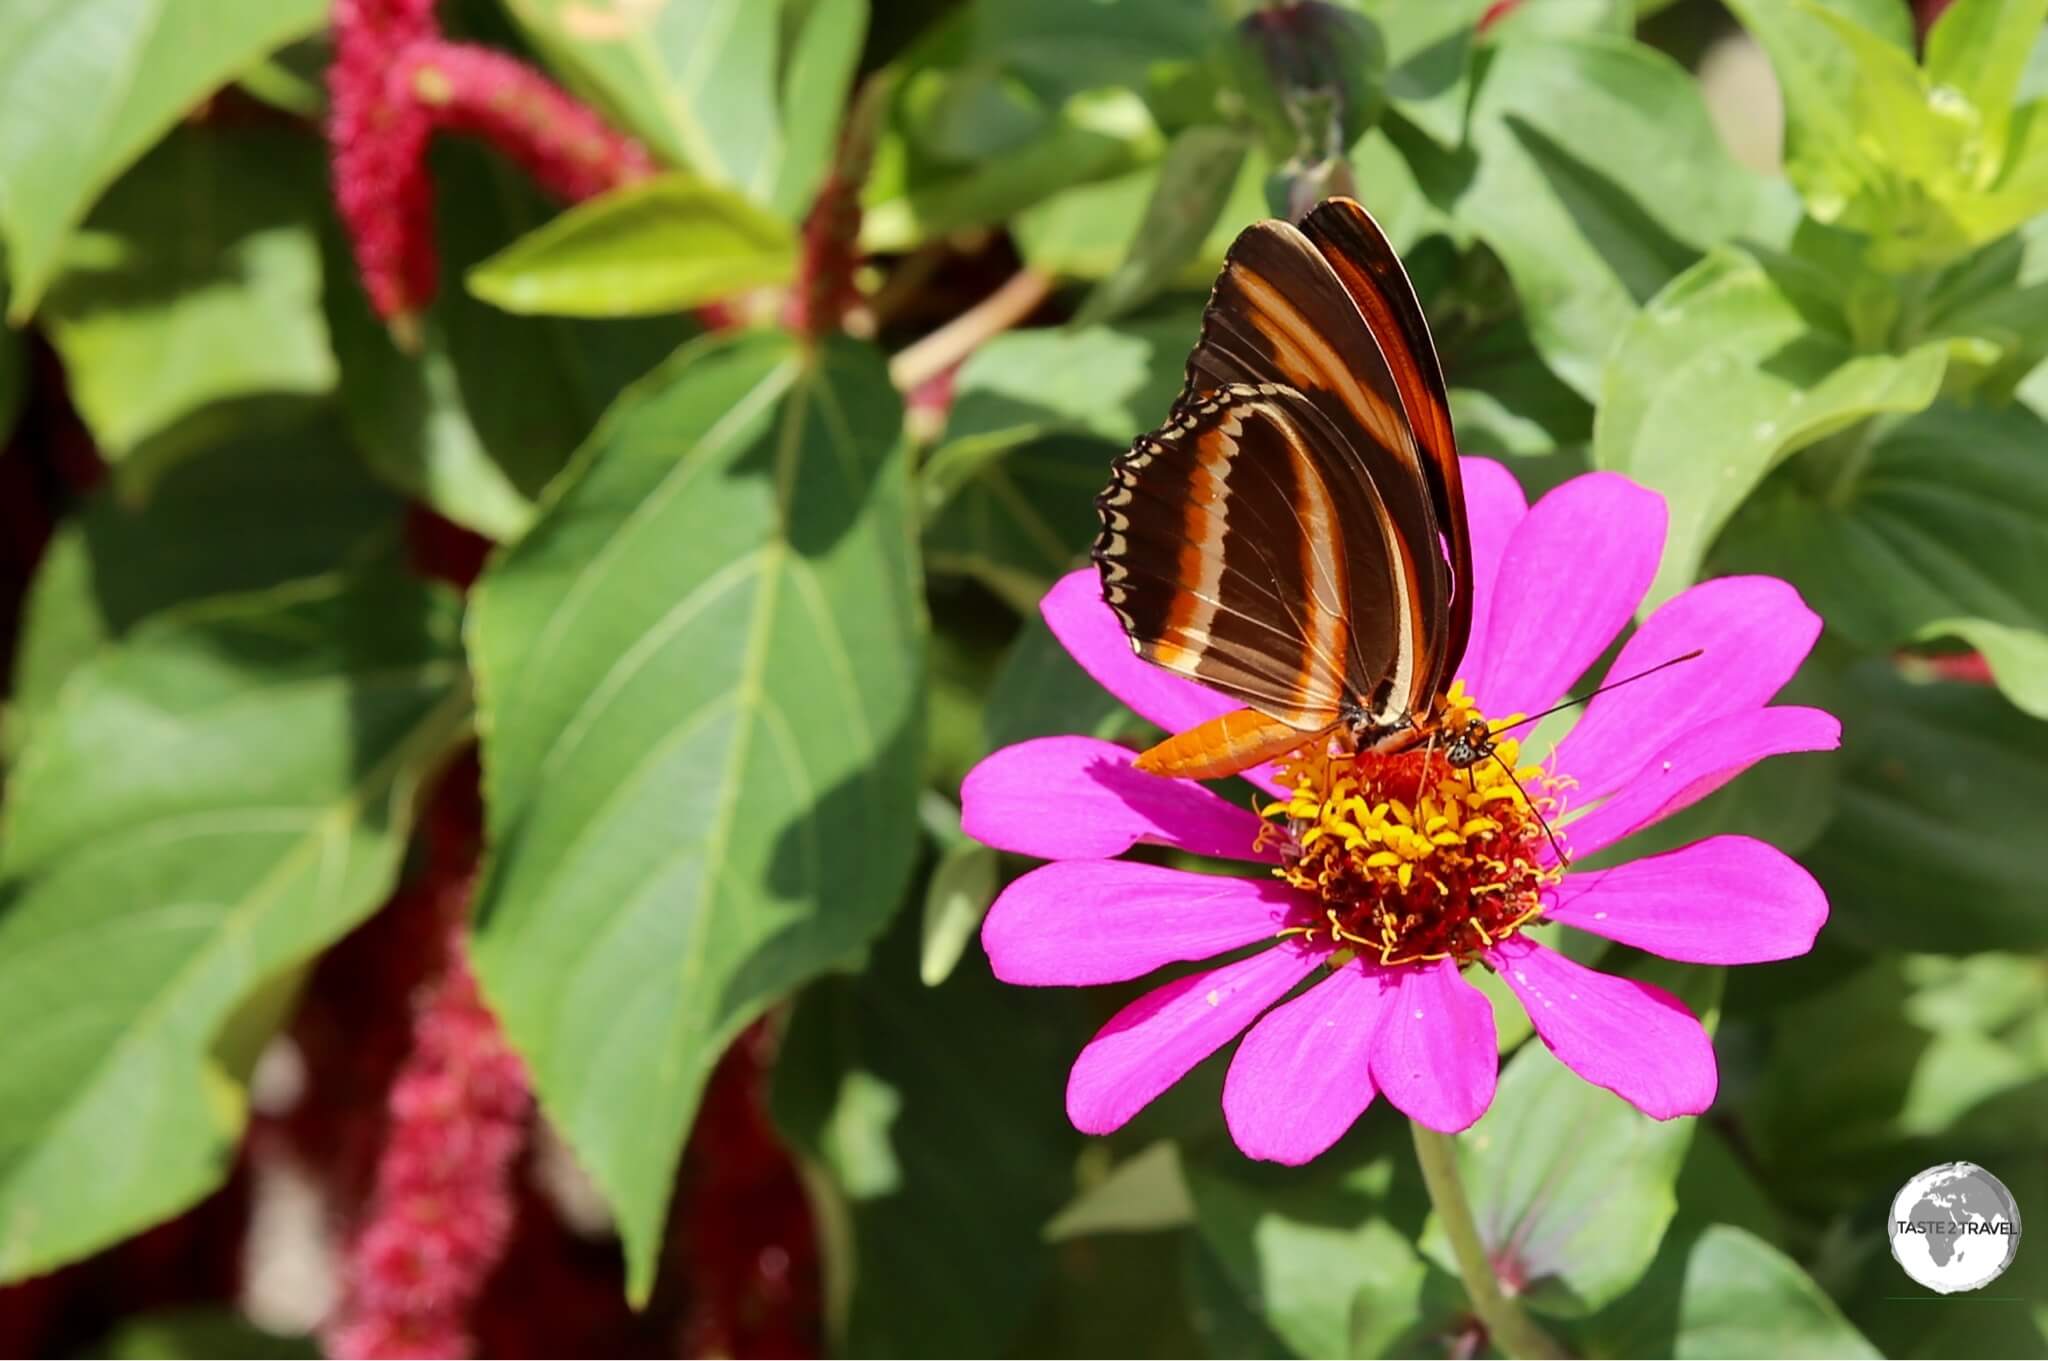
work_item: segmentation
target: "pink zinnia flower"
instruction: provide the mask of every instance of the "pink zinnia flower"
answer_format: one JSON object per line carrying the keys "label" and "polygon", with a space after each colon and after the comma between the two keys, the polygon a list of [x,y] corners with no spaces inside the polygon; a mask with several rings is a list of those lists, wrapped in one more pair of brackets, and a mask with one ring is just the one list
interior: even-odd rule
{"label": "pink zinnia flower", "polygon": [[[1472,1124],[1491,1104],[1499,1060],[1491,1005],[1465,971],[1492,969],[1523,1004],[1543,1042],[1573,1070],[1659,1119],[1704,1112],[1717,1091],[1716,1060],[1705,1028],[1664,989],[1592,970],[1528,938],[1525,927],[1553,921],[1676,960],[1721,965],[1783,959],[1807,952],[1828,912],[1822,889],[1795,861],[1756,839],[1725,835],[1607,870],[1565,872],[1544,833],[1539,809],[1579,860],[1705,796],[1766,755],[1836,747],[1839,723],[1816,709],[1767,704],[1811,650],[1821,622],[1782,580],[1734,576],[1699,584],[1657,609],[1622,649],[1609,675],[1619,678],[1697,648],[1703,656],[1597,698],[1545,761],[1530,765],[1509,739],[1499,749],[1528,796],[1493,762],[1453,771],[1438,754],[1331,756],[1309,751],[1249,776],[1279,799],[1257,814],[1199,784],[1137,773],[1130,749],[1078,735],[1025,741],[992,754],[965,779],[964,828],[987,845],[1052,861],[1013,882],[991,908],[981,938],[997,977],[1028,986],[1106,984],[1255,945],[1268,947],[1157,987],[1120,1011],[1079,1054],[1067,1088],[1069,1118],[1085,1133],[1111,1132],[1242,1031],[1223,1089],[1224,1113],[1236,1144],[1251,1157],[1302,1164],[1332,1146],[1380,1092],[1419,1124],[1450,1133]],[[1657,570],[1667,522],[1661,497],[1613,473],[1579,476],[1531,506],[1499,463],[1464,460],[1476,580],[1473,633],[1446,713],[1499,722],[1555,704],[1631,619]],[[1051,629],[1084,670],[1141,716],[1179,732],[1237,704],[1135,657],[1089,568],[1062,579],[1041,603]],[[1274,866],[1265,878],[1211,875],[1114,858],[1141,842]]]}

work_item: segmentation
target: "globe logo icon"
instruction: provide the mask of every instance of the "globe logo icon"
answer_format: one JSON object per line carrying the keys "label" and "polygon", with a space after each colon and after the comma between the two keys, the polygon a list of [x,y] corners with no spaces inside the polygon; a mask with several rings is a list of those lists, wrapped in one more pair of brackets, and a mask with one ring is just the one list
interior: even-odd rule
{"label": "globe logo icon", "polygon": [[1976,1290],[1998,1278],[2016,1258],[2021,1232],[2020,1214],[2012,1193],[1997,1177],[1974,1163],[1959,1161],[1930,1166],[1909,1180],[1893,1198],[1887,1230],[1894,1256],[1912,1280],[1943,1295]]}

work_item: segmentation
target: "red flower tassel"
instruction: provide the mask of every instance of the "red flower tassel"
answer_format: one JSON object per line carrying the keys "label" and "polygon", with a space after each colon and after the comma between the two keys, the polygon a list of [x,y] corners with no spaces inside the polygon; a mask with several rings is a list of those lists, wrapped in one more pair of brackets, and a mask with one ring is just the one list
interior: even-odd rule
{"label": "red flower tassel", "polygon": [[413,1026],[414,1046],[390,1091],[388,1140],[379,1161],[371,1206],[349,1246],[343,1301],[324,1333],[331,1355],[374,1358],[445,1358],[471,1355],[470,1311],[506,1248],[514,1219],[513,1164],[526,1143],[530,1096],[522,1065],[502,1039],[458,944],[448,973],[420,1009]]}
{"label": "red flower tassel", "polygon": [[611,129],[598,115],[517,59],[489,49],[444,41],[434,20],[434,0],[336,0],[333,16],[335,57],[329,68],[331,170],[338,208],[373,308],[403,336],[437,290],[438,263],[433,226],[433,192],[424,155],[432,132],[443,130],[479,137],[519,164],[546,190],[570,202],[582,200],[652,174],[657,166],[642,144]]}

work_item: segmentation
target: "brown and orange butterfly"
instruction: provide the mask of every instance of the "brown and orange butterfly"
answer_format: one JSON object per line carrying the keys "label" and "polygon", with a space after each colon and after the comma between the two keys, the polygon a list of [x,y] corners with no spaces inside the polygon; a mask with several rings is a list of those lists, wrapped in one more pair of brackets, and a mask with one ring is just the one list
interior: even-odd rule
{"label": "brown and orange butterfly", "polygon": [[1356,749],[1368,749],[1428,722],[1463,655],[1471,624],[1471,551],[1457,454],[1440,365],[1415,292],[1384,233],[1356,201],[1336,197],[1320,204],[1299,224],[1265,221],[1244,230],[1228,252],[1170,419],[1116,460],[1110,485],[1096,500],[1103,526],[1092,549],[1105,593],[1138,654],[1246,705],[1157,745],[1138,758],[1139,769],[1204,779],[1235,773],[1322,737],[1339,736]]}

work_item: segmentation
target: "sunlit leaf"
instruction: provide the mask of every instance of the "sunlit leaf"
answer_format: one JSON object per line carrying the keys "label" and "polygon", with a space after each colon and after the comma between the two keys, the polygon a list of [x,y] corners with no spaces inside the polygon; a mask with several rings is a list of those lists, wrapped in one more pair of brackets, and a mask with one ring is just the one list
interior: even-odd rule
{"label": "sunlit leaf", "polygon": [[[467,728],[469,709],[450,598],[382,573],[360,580],[324,579],[151,620],[79,671],[11,774],[0,908],[0,1280],[17,1280],[87,1254],[188,1206],[225,1178],[246,1116],[248,1052],[228,1052],[223,1040],[230,1016],[365,916],[390,889],[418,784]],[[273,1026],[282,996],[260,1003]]]}
{"label": "sunlit leaf", "polygon": [[1074,319],[1083,326],[1116,319],[1152,298],[1196,259],[1217,221],[1239,177],[1247,149],[1243,136],[1228,129],[1204,126],[1187,129],[1176,136],[1163,158],[1153,195],[1139,221],[1123,263],[1091,292]]}
{"label": "sunlit leaf", "polygon": [[1926,408],[1938,393],[1951,348],[1946,341],[1930,341],[1903,355],[1856,354],[1843,336],[1828,329],[1810,294],[1815,286],[1789,261],[1768,266],[1752,256],[1724,247],[1671,283],[1619,335],[1604,374],[1592,448],[1596,465],[1620,471],[1664,494],[1671,514],[1670,532],[1653,599],[1669,595],[1689,584],[1720,526],[1775,464],[1816,440],[1880,412],[1911,412]]}
{"label": "sunlit leaf", "polygon": [[58,264],[60,250],[96,198],[182,115],[255,60],[322,25],[328,0],[223,0],[199,6],[174,0],[11,0],[0,12],[0,88],[8,92],[0,108],[0,233],[5,235],[12,284],[8,318],[17,323],[34,312]]}
{"label": "sunlit leaf", "polygon": [[788,282],[796,268],[796,244],[793,229],[739,195],[684,175],[671,175],[622,188],[570,209],[469,270],[466,283],[473,294],[510,312],[588,317],[638,316],[677,312],[754,287]]}
{"label": "sunlit leaf", "polygon": [[784,991],[858,950],[898,906],[918,843],[914,814],[924,622],[911,550],[899,404],[878,353],[847,341],[811,350],[788,337],[760,334],[693,345],[630,390],[607,415],[541,520],[488,571],[473,597],[471,647],[479,683],[491,850],[480,892],[476,958],[487,992],[532,1072],[542,1102],[620,1218],[634,1297],[644,1299],[653,1278],[672,1175],[705,1076],[730,1037]]}
{"label": "sunlit leaf", "polygon": [[185,130],[175,134],[117,182],[66,246],[40,315],[64,359],[72,394],[104,455],[115,462],[140,454],[148,467],[126,471],[144,477],[220,432],[274,408],[331,392],[338,376],[320,312],[321,260],[307,215],[326,193],[314,144],[282,133]]}

